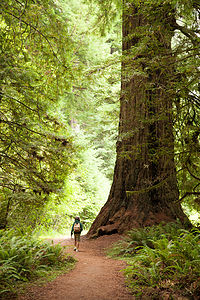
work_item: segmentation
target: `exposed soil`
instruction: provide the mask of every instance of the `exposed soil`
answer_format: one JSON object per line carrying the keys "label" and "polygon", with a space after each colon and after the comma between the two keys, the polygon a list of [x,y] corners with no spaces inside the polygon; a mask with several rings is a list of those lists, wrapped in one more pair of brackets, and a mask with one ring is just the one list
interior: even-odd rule
{"label": "exposed soil", "polygon": [[125,266],[124,262],[111,259],[105,255],[105,249],[111,246],[112,243],[117,241],[120,237],[118,234],[109,236],[103,236],[95,240],[89,240],[84,237],[83,236],[80,245],[80,251],[77,253],[73,251],[73,240],[69,239],[63,240],[55,240],[55,243],[60,243],[67,246],[67,252],[73,254],[78,261],[74,269],[69,273],[58,277],[57,279],[42,286],[34,286],[28,288],[26,294],[18,296],[18,300],[95,300],[131,300],[135,299],[128,290],[125,284],[125,280],[121,271]]}

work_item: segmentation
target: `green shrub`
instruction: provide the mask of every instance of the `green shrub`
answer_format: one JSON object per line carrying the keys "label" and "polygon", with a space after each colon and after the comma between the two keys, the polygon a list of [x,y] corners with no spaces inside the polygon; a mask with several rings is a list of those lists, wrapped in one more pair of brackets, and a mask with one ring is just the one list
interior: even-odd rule
{"label": "green shrub", "polygon": [[115,248],[114,246],[110,253],[111,255],[112,256],[118,256],[131,257],[136,253],[137,253],[139,249],[144,248],[142,247],[147,246],[151,248],[154,248],[154,241],[158,240],[164,237],[170,240],[174,237],[179,235],[179,230],[182,229],[182,225],[178,223],[170,223],[166,224],[160,223],[161,224],[150,227],[141,228],[139,229],[135,228],[128,232],[124,239],[115,244]]}
{"label": "green shrub", "polygon": [[31,236],[16,235],[15,232],[10,230],[5,232],[1,231],[0,234],[0,246],[1,244],[0,253],[0,297],[8,293],[15,292],[15,288],[18,283],[25,282],[32,280],[44,275],[53,268],[60,268],[64,266],[67,268],[73,267],[72,266],[75,261],[72,257],[63,253],[63,248],[59,245],[54,245],[47,242],[43,242],[35,239]]}
{"label": "green shrub", "polygon": [[200,230],[194,230],[190,232],[181,228],[181,226],[174,223],[165,225],[162,224],[158,226],[149,227],[141,229],[135,229],[129,232],[126,238],[115,246],[111,251],[111,256],[120,256],[127,260],[129,266],[124,270],[129,285],[135,294],[140,294],[144,293],[150,288],[154,288],[156,291],[171,290],[172,294],[177,291],[181,291],[181,295],[194,296],[200,294],[200,284],[199,280],[200,274]]}

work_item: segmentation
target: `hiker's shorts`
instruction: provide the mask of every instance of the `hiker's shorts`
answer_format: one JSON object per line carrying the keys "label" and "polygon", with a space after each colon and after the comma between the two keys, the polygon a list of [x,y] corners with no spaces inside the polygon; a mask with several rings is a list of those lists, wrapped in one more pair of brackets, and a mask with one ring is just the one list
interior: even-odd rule
{"label": "hiker's shorts", "polygon": [[81,242],[80,241],[80,233],[74,233],[74,237],[75,241]]}

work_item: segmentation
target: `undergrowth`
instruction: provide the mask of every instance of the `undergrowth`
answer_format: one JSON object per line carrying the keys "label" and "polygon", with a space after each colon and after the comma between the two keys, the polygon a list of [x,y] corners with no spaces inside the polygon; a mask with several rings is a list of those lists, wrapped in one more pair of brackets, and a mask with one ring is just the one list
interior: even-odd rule
{"label": "undergrowth", "polygon": [[112,248],[109,253],[112,257],[117,257],[122,258],[127,261],[128,267],[124,270],[129,286],[133,292],[139,298],[145,295],[151,299],[165,299],[166,294],[172,298],[168,299],[177,299],[176,295],[185,296],[194,299],[200,295],[200,231],[196,229],[189,231],[182,228],[179,224],[171,223],[165,225],[161,224],[157,226],[131,230],[126,237]]}
{"label": "undergrowth", "polygon": [[23,283],[35,280],[41,277],[46,277],[50,274],[52,270],[59,270],[65,268],[64,270],[71,269],[75,262],[74,258],[67,254],[64,254],[63,249],[60,245],[55,245],[42,241],[36,239],[29,235],[25,236],[11,230],[9,231],[0,231],[0,299],[7,298],[17,293],[17,288]]}

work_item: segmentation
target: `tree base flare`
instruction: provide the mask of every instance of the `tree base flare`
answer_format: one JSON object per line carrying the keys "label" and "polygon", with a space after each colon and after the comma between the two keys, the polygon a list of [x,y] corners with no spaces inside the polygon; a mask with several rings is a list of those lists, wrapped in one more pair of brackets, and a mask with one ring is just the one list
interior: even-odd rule
{"label": "tree base flare", "polygon": [[[90,238],[96,238],[104,235],[121,234],[125,233],[130,230],[134,228],[138,228],[150,226],[157,225],[161,223],[165,224],[166,223],[182,221],[180,222],[189,224],[188,220],[183,213],[183,214],[176,214],[177,213],[172,214],[172,211],[168,209],[161,209],[157,212],[153,211],[145,212],[144,210],[142,211],[137,208],[131,210],[127,210],[123,207],[111,217],[109,219],[110,212],[107,207],[103,207],[100,213],[92,225],[87,235]],[[179,215],[179,218],[176,216]],[[180,216],[181,215],[181,219]]]}

